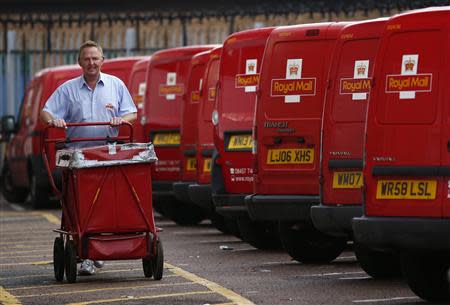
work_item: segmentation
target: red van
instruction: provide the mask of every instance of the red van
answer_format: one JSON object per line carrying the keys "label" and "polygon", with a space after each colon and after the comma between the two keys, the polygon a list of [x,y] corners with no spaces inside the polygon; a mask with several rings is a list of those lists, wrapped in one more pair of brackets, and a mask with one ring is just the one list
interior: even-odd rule
{"label": "red van", "polygon": [[133,134],[135,142],[147,142],[148,138],[144,136],[143,130],[143,126],[145,122],[145,116],[143,116],[143,110],[145,105],[144,101],[144,97],[146,85],[146,72],[150,57],[147,57],[134,63],[131,70],[128,82],[128,88],[135,104],[137,109],[137,118],[134,124]]}
{"label": "red van", "polygon": [[45,69],[38,72],[29,83],[26,89],[23,101],[21,105],[17,123],[12,116],[4,116],[2,119],[2,131],[4,135],[10,139],[7,145],[0,187],[4,196],[8,201],[16,203],[24,202],[30,194],[31,204],[33,208],[41,208],[49,205],[49,197],[51,193],[48,177],[41,155],[41,139],[42,133],[45,127],[39,119],[39,114],[45,103],[52,93],[62,84],[66,81],[81,75],[81,68],[77,65],[71,65]]}
{"label": "red van", "polygon": [[205,81],[204,74],[210,57],[211,49],[197,54],[192,57],[188,75],[187,86],[187,91],[185,97],[182,102],[181,109],[180,138],[181,162],[181,180],[173,183],[173,188],[175,195],[180,201],[187,202],[192,201],[189,197],[188,190],[189,185],[193,184],[197,179],[197,161],[196,157],[197,149],[198,111],[200,103],[203,101],[202,88]]}
{"label": "red van", "polygon": [[211,166],[212,154],[214,149],[213,136],[213,128],[211,116],[216,98],[217,84],[219,77],[219,69],[222,47],[217,47],[210,52],[209,60],[203,77],[204,81],[202,89],[202,98],[198,109],[196,135],[196,159],[198,166],[196,176],[196,183],[189,185],[189,196],[193,202],[207,211],[213,212],[214,210],[211,198]]}
{"label": "red van", "polygon": [[267,39],[274,28],[263,28],[244,31],[232,34],[225,40],[220,65],[219,90],[213,115],[214,122],[214,141],[216,150],[212,167],[212,196],[216,212],[239,223],[239,230],[241,238],[257,248],[269,248],[279,244],[276,228],[272,222],[256,222],[250,220],[244,200],[245,196],[253,192],[252,128],[256,95],[263,55]]}
{"label": "red van", "polygon": [[168,217],[180,224],[192,224],[201,221],[205,216],[189,202],[179,202],[174,196],[172,184],[181,179],[180,125],[181,117],[181,105],[186,91],[188,74],[192,56],[198,53],[212,49],[213,46],[206,45],[175,48],[155,52],[150,59],[147,70],[144,114],[146,118],[144,132],[153,143],[159,160],[152,169],[153,191],[153,198],[155,207]]}
{"label": "red van", "polygon": [[375,84],[372,90],[367,116],[365,162],[364,170],[365,186],[364,217],[354,218],[353,227],[356,241],[369,248],[400,253],[402,269],[411,289],[419,296],[428,300],[450,301],[449,269],[450,265],[450,131],[449,119],[450,115],[449,98],[450,78],[450,6],[412,11],[394,16],[387,23],[380,42],[379,52],[376,57],[374,74]]}
{"label": "red van", "polygon": [[294,259],[304,262],[324,262],[331,261],[340,254],[346,243],[345,239],[324,234],[314,228],[310,215],[310,207],[319,203],[319,180],[321,119],[325,94],[328,84],[328,73],[334,49],[341,30],[347,23],[321,23],[279,27],[272,31],[267,42],[261,70],[253,133],[255,158],[254,163],[254,193],[245,198],[250,218],[259,221],[278,221],[280,238],[284,248]]}
{"label": "red van", "polygon": [[[315,226],[324,233],[349,239],[353,239],[352,225],[352,218],[362,216],[363,156],[363,140],[366,109],[371,87],[375,57],[377,53],[379,41],[387,19],[377,19],[348,25],[341,31],[329,75],[330,85],[327,94],[323,113],[320,192],[321,196],[321,204],[311,207],[311,216]],[[400,273],[398,261],[387,253],[371,251],[369,260],[366,251],[356,244],[355,252],[363,269],[373,277],[380,277],[396,275]]]}

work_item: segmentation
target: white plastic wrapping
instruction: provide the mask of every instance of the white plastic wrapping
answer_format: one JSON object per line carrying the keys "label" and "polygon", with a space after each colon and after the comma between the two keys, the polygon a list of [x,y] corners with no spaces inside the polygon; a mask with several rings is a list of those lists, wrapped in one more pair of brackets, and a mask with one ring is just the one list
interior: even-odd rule
{"label": "white plastic wrapping", "polygon": [[[139,143],[117,144],[113,143],[107,145],[108,152],[110,155],[114,155],[123,150],[136,150],[136,153],[131,158],[116,160],[87,160],[83,153],[83,149],[61,149],[56,152],[56,166],[66,168],[89,168],[96,167],[113,166],[126,164],[147,163],[152,163],[158,160],[152,143]],[[94,148],[89,148],[86,150],[92,149],[96,149]]]}

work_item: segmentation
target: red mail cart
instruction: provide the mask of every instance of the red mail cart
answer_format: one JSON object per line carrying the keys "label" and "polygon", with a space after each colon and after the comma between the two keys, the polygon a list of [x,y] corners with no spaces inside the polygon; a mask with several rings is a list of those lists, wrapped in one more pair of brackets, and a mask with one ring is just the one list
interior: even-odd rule
{"label": "red mail cart", "polygon": [[[142,259],[145,277],[152,277],[156,280],[161,280],[163,272],[163,250],[161,241],[158,237],[153,215],[152,200],[151,164],[157,160],[152,143],[133,143],[133,130],[131,124],[125,123],[130,129],[129,136],[112,138],[113,141],[128,140],[126,144],[109,144],[85,148],[68,148],[57,150],[55,159],[56,169],[53,173],[48,162],[54,158],[47,153],[49,147],[61,143],[106,140],[102,138],[56,138],[48,136],[50,129],[46,130],[44,137],[43,154],[51,185],[62,206],[61,228],[53,230],[61,235],[55,239],[53,256],[55,279],[62,282],[65,272],[68,283],[75,283],[77,274],[77,263],[84,259],[99,260],[111,260]],[[105,122],[94,122],[90,123],[69,123],[68,127],[77,126],[110,125]],[[61,179],[53,179],[60,172]],[[61,180],[61,185],[56,186],[55,181]]]}

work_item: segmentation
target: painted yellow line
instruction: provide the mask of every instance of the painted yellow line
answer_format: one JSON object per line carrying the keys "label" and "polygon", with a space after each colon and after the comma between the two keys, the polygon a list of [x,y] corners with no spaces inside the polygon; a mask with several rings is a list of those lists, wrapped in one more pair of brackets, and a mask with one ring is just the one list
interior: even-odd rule
{"label": "painted yellow line", "polygon": [[11,254],[12,259],[13,258],[15,254],[26,253],[43,252],[47,252],[52,253],[52,249],[41,249],[39,250],[33,250],[21,251],[5,252],[1,252],[0,250],[0,255],[9,254]]}
{"label": "painted yellow line", "polygon": [[0,287],[0,303],[4,305],[21,305],[21,304],[15,296],[9,293],[1,286]]}
{"label": "painted yellow line", "polygon": [[[96,292],[113,291],[122,290],[126,291],[128,289],[137,289],[141,288],[152,289],[159,287],[167,287],[192,285],[197,284],[192,282],[175,283],[159,284],[155,284],[152,280],[152,284],[127,286],[103,288],[91,289],[84,289],[72,291],[68,291],[48,293],[31,294],[23,295],[17,295],[17,297],[23,299],[23,298],[40,297],[50,296],[63,295],[70,295],[80,293],[91,293]],[[64,287],[61,284],[60,287]]]}
{"label": "painted yellow line", "polygon": [[16,246],[10,246],[12,245],[7,246],[7,248],[12,250],[13,249],[38,249],[49,248],[49,247],[53,248],[53,245],[51,244],[39,246],[17,244]]}
{"label": "painted yellow line", "polygon": [[31,213],[34,215],[38,215],[43,217],[49,222],[53,224],[60,225],[61,223],[61,222],[60,218],[50,213],[40,212],[35,212]]}
{"label": "painted yellow line", "polygon": [[[31,240],[24,240],[20,239],[20,242],[25,243],[29,245],[30,244],[42,244],[49,243],[53,240],[49,240],[47,237],[46,239],[38,240],[35,239]],[[0,247],[10,245],[17,245],[18,241],[16,238],[15,241],[1,242],[0,243]]]}
{"label": "painted yellow line", "polygon": [[215,283],[199,277],[196,275],[184,270],[180,268],[167,263],[165,263],[165,267],[175,274],[179,275],[184,278],[191,281],[206,287],[212,291],[221,295],[233,302],[240,305],[256,305],[249,300],[248,300],[236,293]]}
{"label": "painted yellow line", "polygon": [[186,292],[178,293],[166,294],[150,296],[137,297],[129,298],[121,298],[109,299],[90,301],[83,302],[77,303],[72,303],[66,305],[83,305],[96,304],[105,303],[120,302],[138,300],[147,300],[152,299],[165,298],[183,296],[196,295],[211,294],[214,292],[210,291],[195,291],[191,292]]}
{"label": "painted yellow line", "polygon": [[[0,259],[8,259],[15,258],[13,259],[20,258],[44,258],[48,256],[45,255],[16,255],[12,256],[0,256]],[[51,256],[51,254],[49,254],[48,257],[52,257]]]}
{"label": "painted yellow line", "polygon": [[12,266],[29,265],[48,265],[53,263],[53,261],[35,261],[37,262],[32,262],[14,263],[0,264],[0,266]]}

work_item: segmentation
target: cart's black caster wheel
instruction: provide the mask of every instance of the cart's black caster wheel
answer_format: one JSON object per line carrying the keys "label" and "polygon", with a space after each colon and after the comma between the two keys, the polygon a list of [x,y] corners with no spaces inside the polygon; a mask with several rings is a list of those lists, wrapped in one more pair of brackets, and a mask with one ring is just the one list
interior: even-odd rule
{"label": "cart's black caster wheel", "polygon": [[66,244],[65,251],[65,268],[66,278],[69,283],[73,283],[76,282],[77,270],[77,261],[76,248],[73,241],[69,240],[68,240]]}
{"label": "cart's black caster wheel", "polygon": [[152,257],[151,258],[151,268],[153,272],[153,278],[156,280],[161,280],[163,275],[163,271],[164,257],[163,248],[161,240],[158,239],[156,242],[157,242],[156,256]]}
{"label": "cart's black caster wheel", "polygon": [[53,260],[55,279],[59,282],[63,281],[64,275],[64,267],[65,269],[64,260],[65,256],[64,251],[64,242],[62,238],[60,237],[56,237],[54,241],[53,256]]}
{"label": "cart's black caster wheel", "polygon": [[151,259],[149,258],[143,258],[142,261],[144,274],[146,278],[148,278],[152,277],[153,274],[152,269]]}

